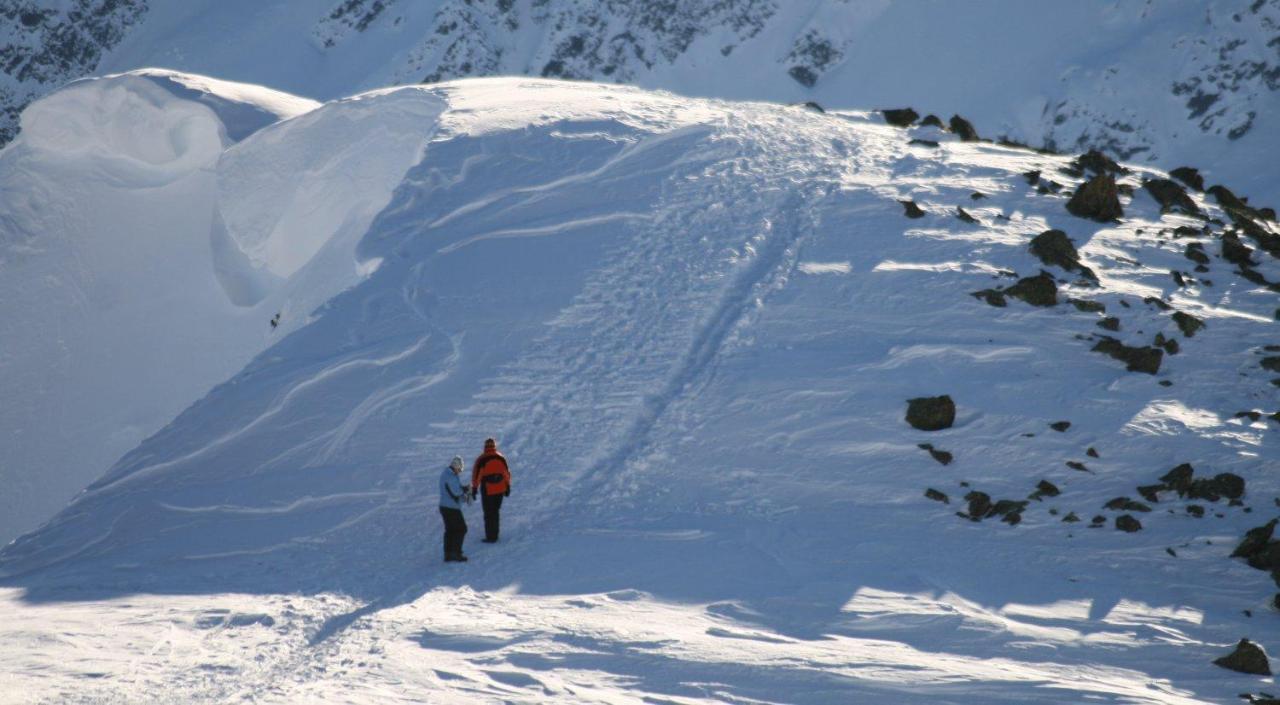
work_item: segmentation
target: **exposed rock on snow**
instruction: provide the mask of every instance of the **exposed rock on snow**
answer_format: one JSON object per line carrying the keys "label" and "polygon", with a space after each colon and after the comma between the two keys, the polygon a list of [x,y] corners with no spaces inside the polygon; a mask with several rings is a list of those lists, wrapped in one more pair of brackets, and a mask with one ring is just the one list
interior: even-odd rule
{"label": "exposed rock on snow", "polygon": [[1114,338],[1107,336],[1102,336],[1100,340],[1092,349],[1097,352],[1101,352],[1125,363],[1128,371],[1141,372],[1154,375],[1159,371],[1164,351],[1155,347],[1135,347],[1126,345]]}
{"label": "exposed rock on snow", "polygon": [[898,109],[886,109],[881,111],[887,123],[899,127],[908,127],[916,122],[919,117],[918,113],[909,107]]}
{"label": "exposed rock on snow", "polygon": [[1213,663],[1227,669],[1243,673],[1268,676],[1272,673],[1267,655],[1261,647],[1246,638],[1242,638],[1233,651],[1229,654],[1214,660]]}
{"label": "exposed rock on snow", "polygon": [[1033,238],[1030,243],[1030,252],[1048,266],[1056,266],[1066,271],[1077,272],[1093,281],[1097,281],[1097,275],[1088,267],[1081,264],[1077,250],[1072,242],[1065,232],[1056,229],[1052,229],[1043,232]]}
{"label": "exposed rock on snow", "polygon": [[1096,175],[1079,187],[1066,205],[1067,210],[1074,215],[1099,222],[1109,222],[1119,219],[1123,214],[1119,199],[1119,192],[1114,178],[1110,173],[1104,172]]}
{"label": "exposed rock on snow", "polygon": [[954,424],[956,409],[955,405],[949,394],[933,397],[924,397],[909,399],[905,421],[917,430],[934,431],[950,428]]}

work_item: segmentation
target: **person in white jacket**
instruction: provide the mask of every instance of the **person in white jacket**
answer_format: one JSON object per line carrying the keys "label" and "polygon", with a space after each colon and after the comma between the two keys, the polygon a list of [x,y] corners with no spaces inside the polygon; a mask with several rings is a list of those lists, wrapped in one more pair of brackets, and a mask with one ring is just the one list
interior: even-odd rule
{"label": "person in white jacket", "polygon": [[439,482],[439,508],[444,524],[443,548],[444,547],[444,562],[465,562],[469,559],[462,553],[462,547],[467,527],[462,511],[462,504],[470,501],[470,494],[464,490],[459,477],[464,465],[463,460],[460,456],[455,456],[448,467],[442,472]]}

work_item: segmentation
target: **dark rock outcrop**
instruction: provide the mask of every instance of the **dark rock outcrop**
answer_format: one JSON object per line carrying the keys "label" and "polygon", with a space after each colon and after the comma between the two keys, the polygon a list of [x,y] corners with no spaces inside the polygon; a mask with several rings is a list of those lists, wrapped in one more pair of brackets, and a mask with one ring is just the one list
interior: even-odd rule
{"label": "dark rock outcrop", "polygon": [[1116,511],[1127,511],[1150,512],[1152,508],[1147,505],[1133,500],[1127,497],[1117,497],[1105,503],[1104,508]]}
{"label": "dark rock outcrop", "polygon": [[1072,165],[1079,173],[1090,172],[1096,174],[1109,174],[1126,173],[1127,170],[1101,152],[1096,149],[1092,149],[1073,160]]}
{"label": "dark rock outcrop", "polygon": [[1124,215],[1119,200],[1119,192],[1114,177],[1107,173],[1102,173],[1093,177],[1078,188],[1066,205],[1067,211],[1078,217],[1085,218],[1099,222],[1111,222]]}
{"label": "dark rock outcrop", "polygon": [[953,425],[955,417],[955,404],[948,394],[935,397],[922,397],[908,400],[908,408],[905,419],[913,427],[920,430],[931,431],[946,429]]}
{"label": "dark rock outcrop", "polygon": [[1162,213],[1178,212],[1188,215],[1199,215],[1201,212],[1199,208],[1180,185],[1169,179],[1150,179],[1143,182],[1143,188],[1160,204]]}
{"label": "dark rock outcrop", "polygon": [[1090,268],[1081,264],[1078,253],[1073,243],[1062,230],[1052,229],[1043,232],[1033,238],[1030,244],[1030,252],[1045,264],[1059,267],[1067,271],[1077,272],[1089,279],[1096,282],[1098,277]]}
{"label": "dark rock outcrop", "polygon": [[1055,497],[1060,494],[1060,490],[1057,486],[1050,482],[1043,479],[1036,484],[1036,489],[1029,497],[1030,499],[1039,500],[1045,497]]}
{"label": "dark rock outcrop", "polygon": [[887,123],[899,127],[907,127],[915,123],[919,116],[911,107],[897,109],[886,109],[881,111]]}
{"label": "dark rock outcrop", "polygon": [[1107,317],[1097,321],[1096,325],[1101,328],[1114,332],[1120,330],[1120,320],[1116,317]]}
{"label": "dark rock outcrop", "polygon": [[1200,330],[1204,327],[1204,323],[1201,319],[1181,311],[1177,311],[1172,314],[1172,319],[1186,338],[1192,338]]}
{"label": "dark rock outcrop", "polygon": [[917,447],[928,452],[934,460],[945,466],[950,464],[954,459],[953,454],[947,451],[936,449],[932,444],[926,443],[920,443]]}
{"label": "dark rock outcrop", "polygon": [[1059,432],[1066,432],[1072,425],[1070,421],[1063,420],[1050,423],[1049,426],[1052,430]]}
{"label": "dark rock outcrop", "polygon": [[1115,522],[1116,529],[1130,533],[1138,531],[1142,529],[1141,523],[1131,515],[1126,514],[1116,517]]}
{"label": "dark rock outcrop", "polygon": [[961,138],[965,142],[976,141],[980,139],[974,127],[970,122],[958,115],[953,115],[949,122],[950,130]]}
{"label": "dark rock outcrop", "polygon": [[944,493],[932,488],[928,488],[925,492],[925,497],[937,501],[944,503],[949,504],[949,497]]}
{"label": "dark rock outcrop", "polygon": [[1247,559],[1251,559],[1264,551],[1271,542],[1274,531],[1280,519],[1273,519],[1263,525],[1246,531],[1245,537],[1233,552],[1230,557],[1241,557]]}
{"label": "dark rock outcrop", "polygon": [[1188,243],[1184,252],[1184,257],[1201,265],[1209,265],[1210,259],[1201,243]]}
{"label": "dark rock outcrop", "polygon": [[1204,191],[1204,181],[1197,169],[1190,167],[1180,167],[1171,171],[1169,175],[1190,187],[1198,191]]}
{"label": "dark rock outcrop", "polygon": [[914,219],[923,217],[926,213],[912,200],[900,200],[899,202],[904,208],[904,214],[906,217]]}
{"label": "dark rock outcrop", "polygon": [[1229,654],[1214,660],[1213,663],[1223,668],[1243,673],[1268,676],[1272,674],[1268,658],[1264,650],[1246,638],[1242,638],[1233,651]]}
{"label": "dark rock outcrop", "polygon": [[1125,363],[1128,371],[1140,372],[1154,375],[1158,372],[1164,353],[1162,349],[1154,347],[1134,347],[1125,345],[1114,338],[1104,336],[1091,350],[1100,352]]}
{"label": "dark rock outcrop", "polygon": [[1033,306],[1046,307],[1057,305],[1057,288],[1055,280],[1045,272],[1041,272],[1039,275],[1023,278],[1007,289],[1003,290],[1004,294],[1018,298]]}
{"label": "dark rock outcrop", "polygon": [[933,126],[942,129],[946,129],[944,124],[938,116],[933,114],[929,114],[922,119],[920,125],[923,126]]}
{"label": "dark rock outcrop", "polygon": [[970,214],[961,207],[957,207],[956,217],[962,221],[971,224],[980,224],[979,220]]}

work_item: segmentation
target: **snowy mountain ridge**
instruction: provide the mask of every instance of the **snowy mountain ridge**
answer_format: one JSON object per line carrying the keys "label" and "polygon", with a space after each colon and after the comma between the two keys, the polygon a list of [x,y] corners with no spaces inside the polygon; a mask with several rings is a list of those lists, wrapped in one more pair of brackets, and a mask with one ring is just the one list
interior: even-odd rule
{"label": "snowy mountain ridge", "polygon": [[[1221,189],[1181,186],[1160,170],[998,145],[918,122],[895,128],[879,113],[690,98],[627,87],[526,78],[475,79],[374,91],[317,104],[274,91],[179,74],[147,72],[76,82],[27,108],[37,124],[0,153],[1,211],[27,235],[5,243],[5,315],[27,347],[5,357],[5,397],[48,412],[4,419],[48,459],[86,446],[56,436],[64,427],[100,441],[131,420],[138,440],[59,514],[0,550],[3,661],[21,699],[70,701],[139,700],[638,702],[1217,702],[1273,688],[1272,681],[1211,665],[1243,636],[1275,650],[1269,574],[1229,555],[1244,534],[1275,516],[1277,241],[1274,213]],[[441,464],[496,435],[516,476],[499,545],[467,543],[468,565],[441,565],[434,493]],[[1119,218],[1091,219],[1083,197],[1111,179]],[[946,423],[907,422],[929,399]]]}
{"label": "snowy mountain ridge", "polygon": [[911,105],[924,112],[965,114],[985,134],[1066,151],[1100,148],[1115,157],[1171,168],[1191,163],[1249,192],[1275,192],[1280,176],[1263,154],[1280,99],[1280,3],[1275,0],[1215,0],[1206,3],[1089,1],[1066,4],[995,2],[972,4],[748,0],[707,0],[581,3],[574,0],[437,0],[411,3],[392,0],[295,0],[272,4],[212,2],[3,0],[0,15],[9,21],[0,35],[0,141],[11,139],[24,104],[76,77],[158,66],[256,83],[323,100],[374,88],[488,75],[525,75],[625,83],[711,97],[818,103],[841,110]]}

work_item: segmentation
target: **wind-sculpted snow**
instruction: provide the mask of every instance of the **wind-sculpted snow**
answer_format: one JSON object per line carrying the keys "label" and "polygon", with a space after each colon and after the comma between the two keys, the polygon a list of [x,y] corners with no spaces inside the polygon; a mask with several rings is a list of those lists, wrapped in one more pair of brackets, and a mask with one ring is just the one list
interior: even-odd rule
{"label": "wind-sculpted snow", "polygon": [[[92,391],[96,410],[150,398],[167,366],[188,376],[189,408],[133,448],[50,522],[0,551],[1,641],[12,680],[36,698],[314,701],[711,702],[1201,703],[1271,686],[1210,665],[1243,635],[1274,649],[1268,574],[1227,559],[1236,538],[1274,513],[1277,421],[1236,411],[1276,409],[1263,359],[1274,332],[1275,293],[1219,257],[1214,221],[1161,212],[1138,170],[1119,174],[1123,219],[1099,224],[1067,213],[1068,194],[1087,179],[1062,157],[958,139],[935,128],[894,129],[872,114],[692,99],[613,86],[526,79],[484,79],[364,94],[261,129],[222,152],[216,167],[156,189],[115,190],[117,223],[162,219],[146,236],[190,234],[189,251],[154,250],[177,268],[83,270],[61,282],[130,281],[136,318],[103,317],[117,335],[137,338],[135,367],[110,357],[92,369],[119,387]],[[514,477],[500,544],[480,545],[474,508],[466,565],[440,564],[435,480],[454,453],[470,458],[492,434],[511,459]],[[1184,500],[1165,490],[1134,534],[1114,530],[1112,502],[1185,462],[1201,477],[1233,472],[1247,483],[1242,505]],[[1106,335],[1121,345],[1179,344],[1150,375],[1092,350]],[[903,421],[908,399],[945,394],[957,406],[949,428],[919,432]],[[1079,259],[1070,273],[1031,254],[1030,239],[1053,227],[1065,231]],[[1032,307],[1010,292],[999,308],[971,294],[1011,290],[1017,277],[1050,282],[1058,306]],[[1023,503],[1015,521],[969,521],[970,491]],[[90,326],[67,358],[83,365],[89,341],[119,341]],[[1280,267],[1258,249],[1255,275],[1280,281]],[[1187,242],[1215,255],[1193,273]],[[1193,204],[1221,222],[1229,215],[1194,192]],[[94,199],[93,181],[79,180],[69,197]],[[1189,336],[1174,311],[1205,324]],[[902,200],[916,203],[921,217],[904,218]]]}

